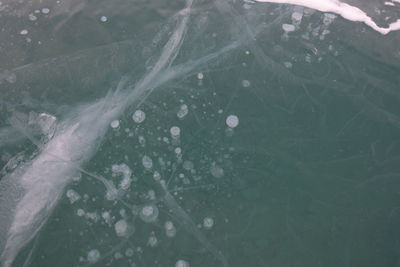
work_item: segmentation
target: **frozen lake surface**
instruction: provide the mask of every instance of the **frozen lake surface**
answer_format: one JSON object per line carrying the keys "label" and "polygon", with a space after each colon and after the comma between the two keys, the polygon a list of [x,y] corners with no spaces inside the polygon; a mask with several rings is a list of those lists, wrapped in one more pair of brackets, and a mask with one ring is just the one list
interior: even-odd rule
{"label": "frozen lake surface", "polygon": [[400,1],[276,0],[149,0],[82,1],[78,0],[2,0],[0,6],[0,264],[5,267],[138,266],[192,266],[399,266],[400,260]]}

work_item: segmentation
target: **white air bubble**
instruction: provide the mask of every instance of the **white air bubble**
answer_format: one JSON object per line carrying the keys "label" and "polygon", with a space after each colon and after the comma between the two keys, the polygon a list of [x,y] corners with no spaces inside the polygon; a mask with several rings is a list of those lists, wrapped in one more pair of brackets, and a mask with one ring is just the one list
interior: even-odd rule
{"label": "white air bubble", "polygon": [[291,18],[292,16],[292,20],[296,22],[300,22],[302,19],[303,14],[299,12],[295,11],[297,12],[293,12]]}
{"label": "white air bubble", "polygon": [[110,126],[114,129],[118,128],[120,123],[119,124],[119,120],[113,120],[110,124]]}
{"label": "white air bubble", "polygon": [[193,169],[194,167],[194,166],[193,162],[189,161],[184,161],[184,162],[182,166],[184,169],[189,171]]}
{"label": "white air bubble", "polygon": [[138,136],[138,140],[141,145],[144,146],[146,142],[146,140],[144,136]]}
{"label": "white air bubble", "polygon": [[171,221],[167,221],[164,226],[166,231],[166,236],[171,238],[175,236],[176,234],[176,229],[174,225]]}
{"label": "white air bubble", "polygon": [[204,228],[208,230],[212,228],[214,224],[214,222],[213,218],[209,217],[205,217],[207,218],[204,218],[203,223]]}
{"label": "white air bubble", "polygon": [[174,126],[170,128],[170,132],[172,137],[174,138],[178,138],[180,135],[180,128],[176,126]]}
{"label": "white air bubble", "polygon": [[86,218],[87,218],[95,222],[97,222],[99,218],[97,213],[95,212],[87,212],[86,214]]}
{"label": "white air bubble", "polygon": [[85,215],[85,213],[83,209],[78,209],[77,211],[77,215],[80,217],[84,215]]}
{"label": "white air bubble", "polygon": [[103,22],[107,22],[108,18],[105,16],[101,16],[100,21]]}
{"label": "white air bubble", "polygon": [[123,255],[119,252],[117,252],[114,254],[114,258],[118,260],[119,259],[123,258]]}
{"label": "white air bubble", "polygon": [[220,166],[216,165],[212,165],[210,168],[210,173],[216,178],[220,178],[224,176],[224,171]]}
{"label": "white air bubble", "polygon": [[237,127],[239,123],[239,119],[238,118],[236,115],[229,115],[226,120],[226,123],[228,127],[233,128]]}
{"label": "white air bubble", "polygon": [[122,237],[127,235],[128,231],[128,225],[126,221],[122,219],[123,220],[120,220],[114,225],[115,231],[117,235],[117,236]]}
{"label": "white air bubble", "polygon": [[132,257],[134,254],[134,250],[131,248],[127,248],[125,252],[125,255],[128,257]]}
{"label": "white air bubble", "polygon": [[187,261],[183,260],[178,260],[175,265],[175,267],[190,267],[189,263]]}
{"label": "white air bubble", "polygon": [[153,179],[157,181],[159,181],[161,178],[161,176],[159,172],[155,171],[153,174]]}
{"label": "white air bubble", "polygon": [[157,237],[152,234],[149,238],[147,244],[151,247],[155,247],[158,243]]}
{"label": "white air bubble", "polygon": [[51,11],[50,10],[49,8],[42,8],[42,10],[41,10],[43,14],[47,14]]}
{"label": "white air bubble", "polygon": [[289,69],[293,67],[291,66],[293,66],[291,62],[285,62],[283,63],[285,67]]}
{"label": "white air bubble", "polygon": [[143,155],[142,162],[143,166],[147,169],[151,169],[153,165],[153,161],[152,160],[149,156],[145,155],[144,157]]}
{"label": "white air bubble", "polygon": [[149,223],[155,222],[158,216],[159,212],[157,206],[153,205],[145,205],[140,212],[139,216],[144,222]]}
{"label": "white air bubble", "polygon": [[325,13],[324,15],[323,22],[325,26],[329,26],[335,19],[337,16],[333,14],[329,13]]}
{"label": "white air bubble", "polygon": [[291,24],[284,24],[283,23],[282,28],[286,33],[295,31],[295,26]]}
{"label": "white air bubble", "polygon": [[93,263],[97,262],[100,258],[100,252],[96,249],[92,249],[94,250],[89,251],[87,258],[87,259],[89,263]]}
{"label": "white air bubble", "polygon": [[24,29],[20,31],[20,34],[23,35],[27,35],[29,33],[27,29]]}
{"label": "white air bubble", "polygon": [[204,77],[203,72],[202,74],[201,72],[197,74],[197,78],[200,80],[202,80]]}
{"label": "white air bubble", "polygon": [[176,147],[178,148],[175,148],[174,152],[178,155],[180,155],[182,151],[180,147]]}
{"label": "white air bubble", "polygon": [[243,80],[242,82],[242,86],[246,88],[249,87],[250,87],[251,83],[250,85],[250,81],[247,80]]}
{"label": "white air bubble", "polygon": [[177,111],[177,116],[179,119],[183,119],[188,113],[189,109],[188,111],[188,106],[185,104],[181,105],[181,106],[178,112]]}
{"label": "white air bubble", "polygon": [[155,191],[151,189],[149,190],[147,195],[148,199],[153,200],[155,200]]}
{"label": "white air bubble", "polygon": [[132,116],[133,121],[136,123],[141,123],[145,120],[146,116],[144,111],[140,110],[136,110]]}
{"label": "white air bubble", "polygon": [[36,21],[37,19],[37,18],[34,14],[30,13],[28,16],[29,20],[32,21]]}
{"label": "white air bubble", "polygon": [[109,212],[106,211],[102,213],[102,217],[107,224],[110,224],[111,220],[111,216]]}

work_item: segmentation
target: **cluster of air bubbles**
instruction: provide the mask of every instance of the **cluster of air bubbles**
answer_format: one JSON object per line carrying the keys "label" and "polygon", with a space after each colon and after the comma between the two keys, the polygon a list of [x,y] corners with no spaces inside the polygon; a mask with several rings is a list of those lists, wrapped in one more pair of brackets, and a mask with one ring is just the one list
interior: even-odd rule
{"label": "cluster of air bubbles", "polygon": [[149,223],[155,222],[158,216],[159,212],[157,206],[156,206],[152,204],[148,204],[148,205],[143,206],[139,214],[140,217],[144,222]]}
{"label": "cluster of air bubbles", "polygon": [[37,20],[37,16],[32,13],[31,12],[28,16],[29,20],[32,21],[36,21]]}
{"label": "cluster of air bubbles", "polygon": [[95,212],[86,212],[85,215],[86,218],[94,222],[97,222],[99,219],[99,217],[97,213]]}
{"label": "cluster of air bubbles", "polygon": [[292,24],[296,26],[297,27],[301,24],[302,16],[303,18],[303,13],[301,12],[300,12],[297,11],[293,12],[291,16],[292,20]]}
{"label": "cluster of air bubbles", "polygon": [[307,32],[302,35],[302,39],[310,40],[310,32],[312,37],[318,38],[320,40],[324,40],[326,35],[328,35],[331,31],[327,28],[330,26],[337,16],[333,14],[329,13],[325,13],[323,16],[323,24],[314,28],[312,24],[310,23],[307,27]]}
{"label": "cluster of air bubbles", "polygon": [[116,129],[118,128],[120,124],[119,120],[113,120],[110,124],[111,128]]}
{"label": "cluster of air bubbles", "polygon": [[[28,19],[31,21],[36,21],[38,19],[37,15],[41,13],[45,15],[46,15],[50,13],[50,9],[45,7],[41,9],[42,10],[37,9],[32,12],[28,14]],[[22,35],[26,35],[28,34],[28,30],[24,29],[19,33]]]}
{"label": "cluster of air bubbles", "polygon": [[175,265],[175,267],[190,267],[189,263],[187,261],[183,260],[178,260]]}
{"label": "cluster of air bubbles", "polygon": [[72,181],[77,182],[78,182],[82,179],[82,175],[79,171],[79,173],[76,173],[76,174],[72,176]]}
{"label": "cluster of air bubbles", "polygon": [[323,23],[326,27],[330,26],[337,16],[335,14],[329,13],[324,13]]}
{"label": "cluster of air bubbles", "polygon": [[180,107],[179,111],[177,112],[177,116],[179,119],[183,119],[188,113],[189,109],[188,111],[188,106],[186,104],[182,104]]}
{"label": "cluster of air bubbles", "polygon": [[107,211],[103,211],[101,215],[104,221],[108,224],[112,223],[111,222],[111,216],[109,212]]}
{"label": "cluster of air bubbles", "polygon": [[69,199],[71,204],[75,203],[76,202],[81,199],[81,197],[77,192],[72,189],[68,189],[70,190],[67,190],[66,195],[68,199]]}
{"label": "cluster of air bubbles", "polygon": [[248,9],[249,9],[253,6],[255,2],[252,0],[244,0],[243,8]]}
{"label": "cluster of air bubbles", "polygon": [[113,164],[111,169],[113,177],[117,176],[118,175],[122,175],[123,177],[119,184],[119,188],[123,190],[128,190],[132,182],[131,175],[132,177],[132,172],[128,165],[127,165],[124,163],[120,164]]}
{"label": "cluster of air bubbles", "polygon": [[141,123],[145,120],[146,116],[144,111],[140,110],[136,110],[132,116],[133,121],[136,123]]}
{"label": "cluster of air bubbles", "polygon": [[176,234],[176,229],[172,221],[166,221],[164,225],[166,236],[171,238],[175,236]]}

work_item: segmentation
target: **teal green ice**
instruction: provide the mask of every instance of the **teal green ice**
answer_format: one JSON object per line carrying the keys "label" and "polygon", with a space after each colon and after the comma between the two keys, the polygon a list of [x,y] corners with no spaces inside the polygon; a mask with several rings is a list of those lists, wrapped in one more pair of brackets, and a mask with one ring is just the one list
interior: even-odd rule
{"label": "teal green ice", "polygon": [[[78,267],[89,266],[136,267],[257,266],[286,267],[366,267],[400,266],[400,46],[400,32],[395,23],[400,17],[400,3],[396,1],[296,1],[277,1],[207,0],[23,1],[3,0],[0,4],[0,146],[0,265],[6,267]],[[323,13],[319,4],[334,3],[342,8]]]}

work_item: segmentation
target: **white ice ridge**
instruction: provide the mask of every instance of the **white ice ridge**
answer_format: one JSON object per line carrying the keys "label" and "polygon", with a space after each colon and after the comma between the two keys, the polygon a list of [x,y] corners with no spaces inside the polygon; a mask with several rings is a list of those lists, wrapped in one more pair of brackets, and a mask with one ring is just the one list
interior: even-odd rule
{"label": "white ice ridge", "polygon": [[[93,155],[100,139],[105,133],[109,123],[121,111],[107,97],[101,101],[76,109],[69,117],[60,124],[56,134],[43,148],[41,153],[34,159],[1,180],[0,187],[1,202],[0,215],[2,222],[0,226],[1,245],[2,253],[0,259],[4,267],[11,266],[20,249],[33,239],[44,223],[58,201],[66,185],[73,176],[77,170],[77,166],[84,164]],[[103,119],[99,120],[97,114],[101,114]]]}
{"label": "white ice ridge", "polygon": [[346,3],[341,2],[337,0],[254,0],[260,2],[265,2],[287,4],[302,6],[321,11],[322,12],[328,12],[335,13],[350,21],[362,22],[381,34],[385,35],[392,31],[400,30],[400,19],[392,23],[386,28],[380,27],[374,22],[372,18],[368,16],[365,12],[358,8],[350,5]]}

